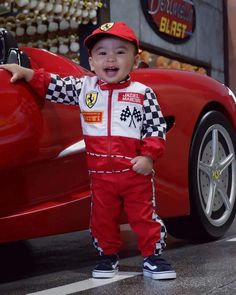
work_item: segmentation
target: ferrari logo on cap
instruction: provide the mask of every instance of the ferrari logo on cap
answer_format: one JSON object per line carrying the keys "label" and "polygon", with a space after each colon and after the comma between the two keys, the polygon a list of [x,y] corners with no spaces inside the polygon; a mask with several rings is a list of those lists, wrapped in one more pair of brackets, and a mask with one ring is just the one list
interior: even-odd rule
{"label": "ferrari logo on cap", "polygon": [[106,23],[100,26],[100,29],[103,31],[107,31],[113,27],[114,23],[115,22],[108,22],[110,23]]}
{"label": "ferrari logo on cap", "polygon": [[93,91],[86,94],[86,105],[90,108],[92,108],[95,104],[97,100],[98,92]]}

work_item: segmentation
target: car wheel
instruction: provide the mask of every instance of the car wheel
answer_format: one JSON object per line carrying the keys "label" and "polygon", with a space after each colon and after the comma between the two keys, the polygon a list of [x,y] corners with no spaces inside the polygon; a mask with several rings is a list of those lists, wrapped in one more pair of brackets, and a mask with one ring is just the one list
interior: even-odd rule
{"label": "car wheel", "polygon": [[167,228],[172,235],[179,238],[191,238],[205,241],[216,239],[224,235],[235,217],[236,207],[236,145],[235,132],[224,115],[217,111],[212,111],[205,114],[198,123],[191,145],[189,163],[189,181],[190,203],[190,216],[181,218],[177,218],[167,221]]}

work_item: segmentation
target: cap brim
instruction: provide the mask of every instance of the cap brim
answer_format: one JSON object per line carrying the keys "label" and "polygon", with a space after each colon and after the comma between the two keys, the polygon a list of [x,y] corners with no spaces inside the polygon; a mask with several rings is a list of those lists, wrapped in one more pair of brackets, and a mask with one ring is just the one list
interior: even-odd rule
{"label": "cap brim", "polygon": [[86,47],[90,52],[94,46],[102,37],[111,36],[113,35],[109,34],[101,32],[102,33],[97,33],[96,35],[92,35],[85,39],[84,44],[85,48]]}

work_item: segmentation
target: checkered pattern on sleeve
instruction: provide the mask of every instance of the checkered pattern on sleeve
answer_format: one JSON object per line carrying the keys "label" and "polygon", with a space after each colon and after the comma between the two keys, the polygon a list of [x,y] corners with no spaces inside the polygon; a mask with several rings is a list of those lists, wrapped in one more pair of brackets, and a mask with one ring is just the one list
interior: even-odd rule
{"label": "checkered pattern on sleeve", "polygon": [[63,78],[55,74],[51,74],[51,81],[50,81],[46,96],[46,99],[51,100],[49,101],[60,103],[74,105],[78,105],[79,103],[79,94],[80,94],[83,81],[83,79],[77,78],[70,76]]}
{"label": "checkered pattern on sleeve", "polygon": [[143,123],[142,132],[142,139],[149,137],[153,137],[156,136],[161,138],[165,140],[166,136],[166,123],[162,113],[155,94],[151,89],[147,89],[145,94],[143,107],[144,109]]}

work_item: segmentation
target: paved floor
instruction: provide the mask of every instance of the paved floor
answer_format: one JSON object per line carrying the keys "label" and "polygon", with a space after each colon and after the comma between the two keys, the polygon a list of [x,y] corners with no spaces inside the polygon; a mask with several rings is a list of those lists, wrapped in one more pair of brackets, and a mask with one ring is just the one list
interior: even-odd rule
{"label": "paved floor", "polygon": [[194,295],[203,294],[232,295],[236,294],[236,221],[225,238],[215,242],[200,244],[192,244],[186,241],[173,239],[169,236],[167,249],[163,256],[175,267],[177,274],[177,279],[172,281],[155,281],[143,277],[141,273],[142,258],[137,251],[135,237],[126,225],[123,229],[122,234],[124,241],[124,246],[121,252],[120,274],[115,280],[97,280],[91,279],[91,271],[96,261],[96,253],[93,248],[87,231],[39,239],[0,247],[1,275],[0,295],[24,295],[28,294],[41,295],[90,294],[135,295],[139,294],[178,295]]}

